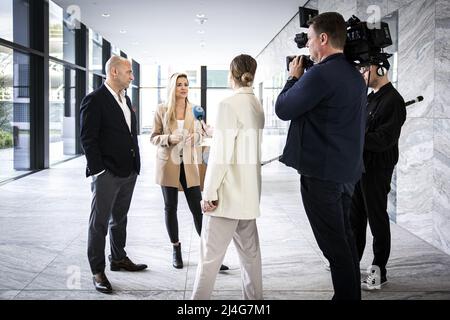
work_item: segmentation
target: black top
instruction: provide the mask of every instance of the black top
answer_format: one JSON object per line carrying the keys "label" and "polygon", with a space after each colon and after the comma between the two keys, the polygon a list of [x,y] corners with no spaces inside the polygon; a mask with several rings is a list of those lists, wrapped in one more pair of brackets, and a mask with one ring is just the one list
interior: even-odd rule
{"label": "black top", "polygon": [[406,110],[405,103],[402,97],[390,82],[384,86],[376,93],[371,93],[368,97],[366,129],[364,151],[364,162],[366,169],[375,168],[393,168],[398,161],[399,156],[398,143],[402,126],[406,119]]}
{"label": "black top", "polygon": [[122,109],[106,86],[102,86],[85,97],[81,103],[80,116],[80,134],[82,146],[86,156],[87,161],[86,176],[96,174],[106,169],[110,170],[115,175],[121,177],[127,177],[133,172],[140,173],[140,156],[137,138],[136,116],[132,108],[130,99],[126,95],[126,101],[131,113],[131,133],[126,121]]}
{"label": "black top", "polygon": [[275,110],[278,117],[283,120],[291,120],[285,148],[280,161],[298,170],[300,174],[339,183],[355,183],[360,179],[363,168],[363,152],[365,123],[366,119],[367,89],[363,78],[356,68],[348,62],[343,54],[335,54],[328,57],[308,70],[298,81],[293,80],[288,81],[276,101]]}

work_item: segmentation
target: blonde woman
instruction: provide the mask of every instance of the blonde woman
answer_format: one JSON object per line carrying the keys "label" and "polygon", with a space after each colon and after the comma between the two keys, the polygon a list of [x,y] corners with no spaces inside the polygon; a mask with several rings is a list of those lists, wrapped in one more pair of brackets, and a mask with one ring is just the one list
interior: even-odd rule
{"label": "blonde woman", "polygon": [[205,215],[201,238],[200,256],[193,290],[192,299],[209,299],[213,290],[215,280],[229,243],[233,240],[240,259],[243,299],[262,299],[262,280],[260,248],[256,220],[260,213],[259,209],[261,189],[261,144],[262,130],[264,126],[264,115],[262,107],[253,92],[252,85],[257,66],[255,59],[248,55],[239,55],[233,59],[230,65],[230,83],[235,93],[230,97],[225,99],[219,104],[214,129],[214,134],[209,157],[205,180],[202,205]]}
{"label": "blonde woman", "polygon": [[[174,73],[169,80],[167,102],[158,106],[154,119],[153,131],[151,135],[151,142],[157,146],[156,159],[156,181],[161,187],[165,205],[165,222],[169,237],[173,247],[173,266],[178,269],[183,268],[183,263],[179,235],[177,214],[178,196],[178,191],[182,188],[186,197],[188,205],[193,217],[196,230],[200,236],[202,225],[202,219],[200,179],[198,166],[201,162],[201,148],[200,144],[202,128],[200,123],[193,118],[192,106],[188,99],[189,85],[187,75],[183,73]],[[227,266],[222,266],[221,270],[228,270]]]}

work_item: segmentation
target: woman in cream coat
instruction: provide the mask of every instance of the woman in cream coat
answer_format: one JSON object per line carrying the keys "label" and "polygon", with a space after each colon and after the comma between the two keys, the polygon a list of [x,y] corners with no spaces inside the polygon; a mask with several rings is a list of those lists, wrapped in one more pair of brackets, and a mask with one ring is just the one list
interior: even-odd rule
{"label": "woman in cream coat", "polygon": [[[157,146],[156,157],[156,183],[161,185],[165,206],[165,221],[168,234],[173,246],[173,267],[178,268],[183,268],[183,263],[179,238],[177,214],[178,194],[179,188],[184,191],[190,210],[193,216],[195,228],[200,236],[202,225],[202,212],[200,203],[201,199],[199,165],[202,160],[201,145],[200,147],[202,127],[200,122],[194,119],[191,104],[188,100],[188,93],[189,85],[187,75],[182,73],[174,73],[169,80],[167,103],[158,106],[154,119],[153,131],[151,135],[151,142]],[[228,270],[227,266],[221,266],[221,270]]]}
{"label": "woman in cream coat", "polygon": [[239,55],[232,60],[230,67],[230,81],[235,94],[219,103],[213,137],[205,180],[202,205],[205,214],[201,238],[200,258],[193,290],[192,299],[209,299],[212,292],[217,274],[226,252],[228,246],[232,239],[238,252],[241,266],[242,287],[244,299],[262,299],[262,279],[260,250],[256,219],[260,214],[261,174],[261,146],[262,130],[264,126],[264,115],[262,107],[253,92],[252,85],[257,65],[255,60],[250,55]]}

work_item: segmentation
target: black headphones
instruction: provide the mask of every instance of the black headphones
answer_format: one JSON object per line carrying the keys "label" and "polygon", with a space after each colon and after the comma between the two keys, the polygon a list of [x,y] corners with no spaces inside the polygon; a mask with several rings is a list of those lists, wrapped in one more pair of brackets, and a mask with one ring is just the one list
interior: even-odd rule
{"label": "black headphones", "polygon": [[372,62],[370,63],[378,67],[376,69],[376,73],[379,77],[383,77],[387,74],[390,67],[390,64],[388,60],[392,55],[387,53],[382,52],[372,57],[371,61]]}
{"label": "black headphones", "polygon": [[387,69],[386,68],[382,66],[378,66],[376,70],[377,75],[381,77],[382,77],[387,73]]}

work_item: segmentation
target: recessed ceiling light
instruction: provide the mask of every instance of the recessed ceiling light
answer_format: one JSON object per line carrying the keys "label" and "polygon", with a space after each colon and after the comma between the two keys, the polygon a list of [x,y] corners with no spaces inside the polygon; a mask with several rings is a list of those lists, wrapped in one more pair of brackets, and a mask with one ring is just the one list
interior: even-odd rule
{"label": "recessed ceiling light", "polygon": [[198,23],[202,25],[203,24],[208,20],[208,19],[205,14],[200,13],[195,16],[198,17],[194,20]]}
{"label": "recessed ceiling light", "polygon": [[109,13],[103,13],[102,16],[103,17],[107,18],[111,16],[110,15]]}
{"label": "recessed ceiling light", "polygon": [[197,30],[197,33],[200,34],[205,34],[205,31],[203,30]]}
{"label": "recessed ceiling light", "polygon": [[121,34],[126,34],[127,32],[127,31],[123,29],[119,31]]}
{"label": "recessed ceiling light", "polygon": [[131,44],[135,45],[139,45],[139,42],[136,41]]}

